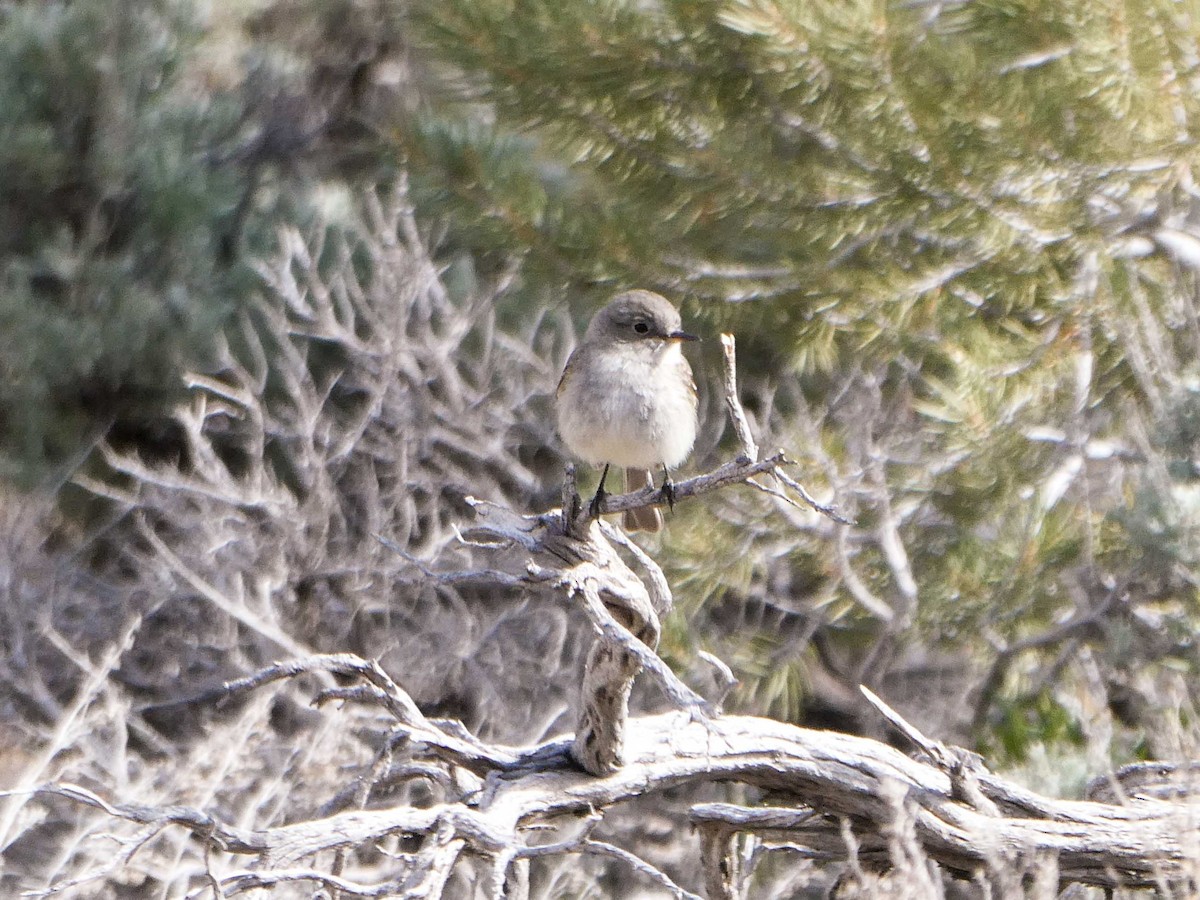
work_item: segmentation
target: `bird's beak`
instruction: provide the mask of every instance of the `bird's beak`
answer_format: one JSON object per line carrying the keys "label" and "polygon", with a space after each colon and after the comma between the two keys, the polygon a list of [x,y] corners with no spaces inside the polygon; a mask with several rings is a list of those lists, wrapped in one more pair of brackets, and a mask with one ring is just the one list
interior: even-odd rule
{"label": "bird's beak", "polygon": [[682,341],[700,341],[699,337],[683,331],[675,331],[667,334],[666,337],[669,340]]}

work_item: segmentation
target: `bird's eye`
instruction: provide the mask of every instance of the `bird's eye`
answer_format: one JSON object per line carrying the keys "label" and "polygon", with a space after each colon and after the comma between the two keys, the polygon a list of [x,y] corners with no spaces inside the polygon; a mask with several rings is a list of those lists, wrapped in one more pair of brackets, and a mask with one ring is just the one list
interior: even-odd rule
{"label": "bird's eye", "polygon": [[633,326],[635,331],[640,334],[645,334],[649,332],[649,325],[644,322],[638,322]]}

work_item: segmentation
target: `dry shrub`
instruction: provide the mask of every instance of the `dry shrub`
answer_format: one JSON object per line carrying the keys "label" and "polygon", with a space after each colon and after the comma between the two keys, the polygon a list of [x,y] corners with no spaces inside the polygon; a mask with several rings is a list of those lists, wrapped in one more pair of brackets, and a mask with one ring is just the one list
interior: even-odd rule
{"label": "dry shrub", "polygon": [[[564,715],[571,677],[556,677],[576,664],[575,624],[561,608],[530,607],[490,586],[435,584],[421,574],[426,563],[467,568],[473,551],[456,540],[454,527],[470,514],[462,498],[471,494],[527,508],[549,500],[559,462],[545,411],[571,334],[567,317],[521,316],[520,332],[503,328],[496,306],[513,282],[513,266],[453,293],[414,219],[402,184],[388,194],[366,194],[357,224],[280,230],[278,254],[257,266],[262,288],[256,305],[237,314],[213,367],[186,375],[191,401],[172,411],[173,451],[150,456],[102,443],[103,469],[77,473],[74,484],[103,499],[106,512],[86,530],[64,524],[48,498],[4,498],[2,690],[5,782],[21,789],[52,779],[88,784],[136,803],[191,803],[242,823],[263,825],[358,801],[353,780],[379,754],[387,725],[354,710],[330,717],[305,709],[285,687],[249,701],[217,705],[204,692],[271,660],[333,649],[378,658],[428,710],[460,719],[482,735],[516,742],[540,739]],[[115,874],[80,884],[79,897],[148,895],[181,896],[205,868],[201,847],[182,835],[125,833],[100,817],[18,793],[3,800],[4,893],[43,888],[113,868]],[[115,865],[114,850],[144,841],[128,865]],[[408,792],[424,797],[434,788],[420,782]]]}

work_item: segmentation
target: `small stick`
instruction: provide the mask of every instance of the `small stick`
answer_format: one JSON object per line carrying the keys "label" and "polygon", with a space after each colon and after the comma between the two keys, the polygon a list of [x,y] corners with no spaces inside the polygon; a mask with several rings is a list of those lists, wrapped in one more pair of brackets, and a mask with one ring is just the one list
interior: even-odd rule
{"label": "small stick", "polygon": [[859,685],[860,691],[868,702],[902,735],[915,747],[921,750],[927,758],[946,769],[953,765],[954,760],[947,747],[939,741],[929,738],[908,722],[866,686]]}
{"label": "small stick", "polygon": [[891,725],[926,756],[933,763],[949,775],[952,787],[951,794],[954,799],[967,803],[983,814],[991,816],[1000,816],[1000,810],[992,800],[986,796],[980,783],[980,772],[986,772],[981,761],[975,754],[958,747],[947,747],[944,743],[927,737],[864,685],[860,685],[860,691],[867,700]]}
{"label": "small stick", "polygon": [[562,518],[566,532],[570,536],[572,527],[581,514],[581,501],[578,493],[576,467],[574,463],[568,462],[564,470],[564,477],[561,490],[561,500]]}
{"label": "small stick", "polygon": [[724,385],[725,399],[734,429],[744,453],[750,461],[758,460],[759,449],[753,437],[747,417],[738,396],[736,369],[736,352],[735,339],[732,334],[722,333],[720,339],[724,357]]}
{"label": "small stick", "polygon": [[[674,485],[676,502],[691,497],[717,490],[733,483],[744,482],[756,475],[775,471],[777,466],[788,463],[786,456],[781,451],[769,457],[757,461],[741,458],[723,464],[711,472],[679,482]],[[622,494],[606,496],[598,511],[604,515],[665,503],[659,488],[649,486],[640,490]],[[587,512],[581,509],[574,518],[573,524],[585,527]]]}

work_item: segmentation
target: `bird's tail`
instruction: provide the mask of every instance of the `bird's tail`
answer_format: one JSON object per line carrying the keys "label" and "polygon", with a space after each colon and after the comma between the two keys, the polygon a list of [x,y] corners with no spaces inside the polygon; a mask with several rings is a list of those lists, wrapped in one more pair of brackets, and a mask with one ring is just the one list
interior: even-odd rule
{"label": "bird's tail", "polygon": [[[643,507],[635,509],[625,510],[622,516],[622,523],[625,530],[631,531],[660,532],[663,527],[663,519],[661,511],[656,507]],[[625,473],[625,491],[638,490],[648,486],[653,488],[654,484],[653,474],[648,470],[632,468],[626,468]]]}

